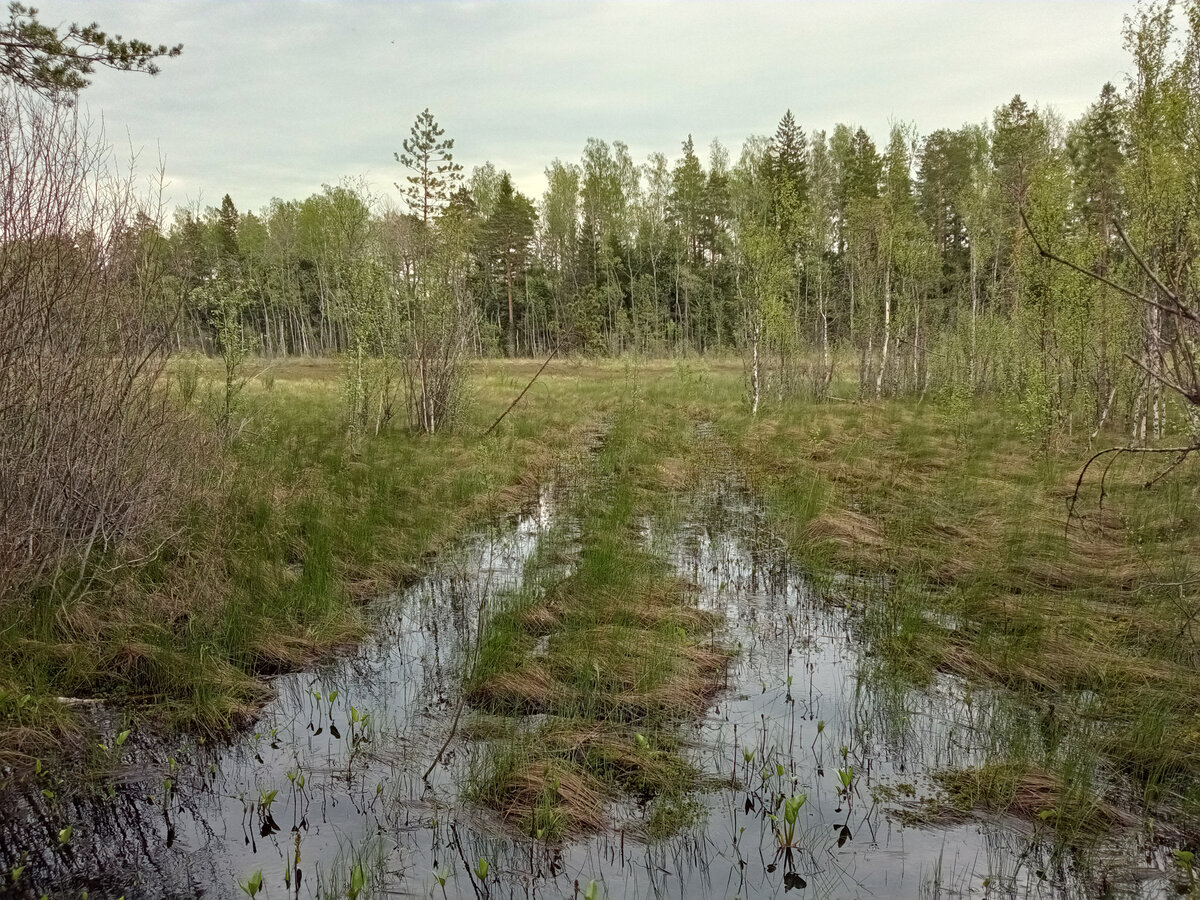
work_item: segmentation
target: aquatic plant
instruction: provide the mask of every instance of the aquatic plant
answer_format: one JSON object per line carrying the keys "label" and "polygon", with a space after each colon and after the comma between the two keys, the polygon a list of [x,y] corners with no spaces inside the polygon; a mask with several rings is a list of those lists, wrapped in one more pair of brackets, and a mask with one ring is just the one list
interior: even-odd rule
{"label": "aquatic plant", "polygon": [[1195,897],[1197,885],[1194,868],[1195,858],[1195,854],[1191,851],[1180,849],[1176,849],[1173,854],[1176,865],[1185,872],[1187,878],[1188,892]]}
{"label": "aquatic plant", "polygon": [[773,814],[771,817],[774,824],[777,841],[782,848],[791,848],[796,846],[796,832],[799,812],[807,800],[807,794],[801,793],[784,799],[783,823],[780,828],[778,820]]}
{"label": "aquatic plant", "polygon": [[249,898],[254,898],[258,895],[262,888],[263,877],[261,869],[256,871],[245,881],[238,884],[240,888]]}

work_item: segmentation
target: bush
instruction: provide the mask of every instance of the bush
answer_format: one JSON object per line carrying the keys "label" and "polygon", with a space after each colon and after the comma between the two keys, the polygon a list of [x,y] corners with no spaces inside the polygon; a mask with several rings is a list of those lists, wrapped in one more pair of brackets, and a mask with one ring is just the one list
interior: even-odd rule
{"label": "bush", "polygon": [[10,600],[40,579],[52,578],[65,568],[86,573],[88,560],[150,536],[172,513],[171,499],[182,478],[181,415],[162,378],[173,308],[162,286],[162,248],[155,218],[136,205],[130,178],[117,176],[108,145],[73,109],[11,89],[0,93],[0,364],[0,600]]}

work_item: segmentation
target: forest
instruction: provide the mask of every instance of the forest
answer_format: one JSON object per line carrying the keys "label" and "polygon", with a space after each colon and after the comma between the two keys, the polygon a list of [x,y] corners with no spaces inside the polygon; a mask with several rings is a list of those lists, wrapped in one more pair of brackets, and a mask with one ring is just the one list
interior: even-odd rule
{"label": "forest", "polygon": [[[787,110],[773,135],[747,138],[736,159],[716,140],[705,150],[688,134],[676,154],[656,153],[639,164],[620,140],[589,139],[578,162],[554,160],[545,168],[547,191],[537,201],[518,192],[508,174],[487,163],[467,176],[453,160],[452,144],[426,109],[396,155],[399,196],[377,197],[350,180],[301,201],[276,200],[258,213],[240,213],[227,194],[219,208],[180,210],[162,231],[145,222],[147,239],[185,308],[172,338],[176,348],[221,353],[220,321],[234,307],[240,334],[265,356],[349,354],[395,364],[420,353],[430,312],[453,309],[459,341],[471,356],[544,356],[553,350],[587,356],[737,354],[759,358],[759,395],[778,398],[798,392],[821,398],[842,369],[858,378],[857,396],[1001,397],[1014,408],[1014,423],[1044,445],[1076,432],[1093,433],[1110,419],[1138,442],[1169,428],[1168,398],[1195,389],[1185,369],[1164,364],[1164,348],[1176,345],[1169,311],[1126,302],[1130,291],[1153,301],[1157,287],[1144,267],[1186,293],[1195,251],[1194,130],[1197,126],[1196,33],[1177,52],[1166,13],[1145,13],[1127,25],[1134,70],[1122,91],[1106,83],[1084,116],[1070,123],[1016,95],[979,124],[922,135],[905,123],[876,138],[850,123],[808,134]],[[436,256],[438,295],[423,295],[421,266]],[[1038,244],[1067,262],[1051,263]]]}
{"label": "forest", "polygon": [[454,138],[427,107],[396,140],[393,191],[353,178],[254,211],[167,203],[168,174],[123,158],[82,106],[97,68],[152,75],[186,51],[110,35],[96,25],[53,28],[16,3],[0,31],[0,897],[656,897],[675,896],[1200,897],[1200,480],[1200,1],[1137,4],[1124,20],[1129,73],[1072,121],[1024,97],[981,99],[980,122],[926,133],[903,121],[876,135],[849,121],[819,131],[795,107],[736,150],[692,134],[640,161],[621,139],[588,138],[578,160],[548,160],[542,197],[527,196],[492,162],[465,170]]}

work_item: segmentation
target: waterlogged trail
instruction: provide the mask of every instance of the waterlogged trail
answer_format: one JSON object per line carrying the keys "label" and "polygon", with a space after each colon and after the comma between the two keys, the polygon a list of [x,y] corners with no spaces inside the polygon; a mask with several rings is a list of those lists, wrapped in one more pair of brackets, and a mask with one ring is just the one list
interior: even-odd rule
{"label": "waterlogged trail", "polygon": [[[482,609],[491,598],[521,583],[523,566],[553,514],[551,487],[517,516],[471,535],[457,549],[438,558],[424,578],[399,594],[377,602],[373,636],[354,651],[316,669],[277,677],[271,684],[276,694],[249,732],[227,743],[127,739],[121,747],[108,741],[118,759],[116,779],[87,791],[58,783],[53,771],[9,794],[6,814],[0,817],[0,851],[5,869],[25,865],[19,883],[29,895],[75,896],[176,897],[241,895],[238,887],[260,871],[271,896],[337,896],[357,865],[363,872],[389,865],[393,843],[378,837],[403,835],[423,822],[436,821],[439,803],[454,796],[455,786],[445,769],[433,769],[430,787],[421,780],[442,743],[457,700],[463,652],[473,643]],[[59,841],[60,829],[73,828],[68,841]]]}
{"label": "waterlogged trail", "polygon": [[117,746],[118,724],[105,742],[118,774],[86,790],[59,783],[52,771],[7,794],[0,820],[0,858],[13,896],[235,897],[259,883],[262,897],[602,897],[961,897],[1166,896],[1165,860],[1120,846],[1101,859],[1054,854],[1031,825],[954,816],[915,826],[904,818],[936,791],[930,773],[986,762],[999,717],[1029,714],[948,678],[921,692],[883,676],[870,656],[864,623],[885,586],[844,578],[819,590],[789,564],[759,507],[703,428],[686,449],[704,459],[681,480],[676,448],[647,448],[638,431],[616,432],[516,516],[472,533],[409,588],[376,604],[377,628],[360,648],[316,669],[274,679],[275,698],[250,732],[217,744],[133,736]]}

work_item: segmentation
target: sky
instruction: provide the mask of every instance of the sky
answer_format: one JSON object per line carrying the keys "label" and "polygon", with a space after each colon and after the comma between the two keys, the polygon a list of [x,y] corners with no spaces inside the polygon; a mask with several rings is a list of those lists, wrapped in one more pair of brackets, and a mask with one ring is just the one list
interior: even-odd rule
{"label": "sky", "polygon": [[361,179],[378,200],[397,202],[404,173],[394,157],[419,111],[431,109],[467,171],[489,160],[512,174],[517,188],[537,199],[545,188],[544,169],[553,159],[578,160],[587,137],[625,141],[637,163],[656,151],[675,159],[689,133],[701,149],[718,137],[735,157],[748,134],[769,134],[789,107],[805,131],[830,129],[839,122],[864,126],[882,144],[891,122],[913,123],[920,133],[986,120],[1016,93],[1072,119],[1084,111],[1108,79],[1122,87],[1128,63],[1120,32],[1132,2],[970,0],[865,2],[553,2],[245,2],[45,0],[37,5],[46,24],[96,21],[109,32],[185,47],[182,57],[164,61],[158,77],[99,71],[81,101],[119,147],[136,150],[146,171],[165,163],[168,204],[216,206],[227,192],[241,211],[261,209],[273,197],[298,200],[346,178]]}

